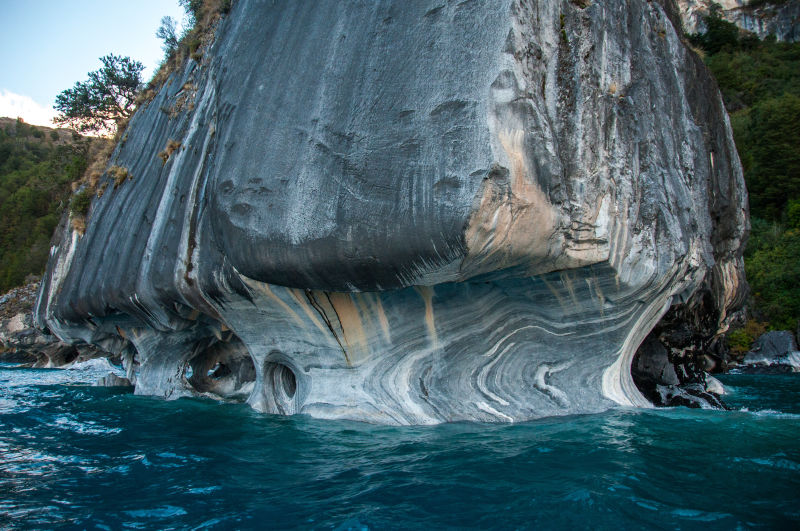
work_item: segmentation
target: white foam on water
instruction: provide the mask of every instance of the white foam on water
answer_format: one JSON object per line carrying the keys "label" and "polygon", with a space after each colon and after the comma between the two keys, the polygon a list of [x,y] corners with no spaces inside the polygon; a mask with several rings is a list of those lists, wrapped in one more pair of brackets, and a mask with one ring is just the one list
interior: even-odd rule
{"label": "white foam on water", "polygon": [[796,369],[800,369],[800,351],[790,351],[783,357],[780,360],[782,364],[788,365]]}
{"label": "white foam on water", "polygon": [[97,358],[75,363],[63,368],[70,370],[93,371],[93,370],[113,372],[121,376],[125,376],[120,368],[115,366],[106,358]]}
{"label": "white foam on water", "polygon": [[723,395],[726,394],[726,390],[723,384],[717,379],[712,376],[708,375],[706,377],[706,391],[712,393],[719,395]]}

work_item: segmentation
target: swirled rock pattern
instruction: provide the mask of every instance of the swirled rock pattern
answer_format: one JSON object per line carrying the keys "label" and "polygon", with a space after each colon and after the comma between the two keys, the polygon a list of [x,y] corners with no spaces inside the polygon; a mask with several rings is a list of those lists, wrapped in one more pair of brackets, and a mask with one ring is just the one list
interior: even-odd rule
{"label": "swirled rock pattern", "polygon": [[[267,2],[238,0],[199,64],[190,60],[132,120],[111,161],[134,177],[93,201],[85,236],[66,230],[53,251],[36,310],[40,322],[66,341],[91,343],[122,356],[138,393],[174,397],[196,394],[243,400],[262,411],[400,424],[463,420],[514,421],[549,415],[598,411],[616,404],[649,405],[631,379],[630,366],[636,349],[672,304],[689,304],[697,292],[710,293],[715,334],[720,331],[743,286],[741,250],[747,226],[746,191],[722,101],[702,62],[682,43],[675,5],[656,2],[488,1]],[[156,155],[171,143],[166,163]]]}

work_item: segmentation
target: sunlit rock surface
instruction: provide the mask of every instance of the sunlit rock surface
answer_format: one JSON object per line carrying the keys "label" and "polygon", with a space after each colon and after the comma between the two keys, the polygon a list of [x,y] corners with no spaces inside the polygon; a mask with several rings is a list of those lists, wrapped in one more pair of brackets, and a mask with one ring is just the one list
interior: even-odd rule
{"label": "sunlit rock surface", "polygon": [[[680,42],[676,7],[655,2],[490,1],[272,2],[238,0],[199,64],[190,60],[133,119],[111,162],[128,169],[133,178],[93,202],[84,236],[66,230],[52,255],[37,307],[39,322],[67,341],[92,343],[122,356],[137,392],[172,398],[195,394],[242,400],[262,411],[400,424],[464,420],[515,421],[550,415],[598,411],[615,405],[649,405],[631,379],[630,363],[638,346],[670,307],[691,308],[699,292],[710,298],[707,318],[715,335],[725,328],[728,310],[738,304],[743,284],[741,250],[747,225],[746,192],[722,101],[702,62]],[[181,142],[165,163],[157,156],[170,141]]]}
{"label": "sunlit rock surface", "polygon": [[800,40],[800,0],[790,0],[770,2],[764,2],[755,7],[749,7],[749,0],[677,0],[684,28],[689,33],[703,33],[706,29],[704,18],[710,14],[714,4],[718,5],[720,9],[716,12],[718,16],[763,39],[771,35],[782,41],[795,42]]}

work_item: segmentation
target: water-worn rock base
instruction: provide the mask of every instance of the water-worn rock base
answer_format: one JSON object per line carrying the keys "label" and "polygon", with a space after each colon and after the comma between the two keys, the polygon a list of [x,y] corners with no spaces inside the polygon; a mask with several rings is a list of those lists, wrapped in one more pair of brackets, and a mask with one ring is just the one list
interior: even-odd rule
{"label": "water-worn rock base", "polygon": [[[214,44],[186,62],[132,119],[110,162],[135,177],[116,187],[106,174],[106,193],[93,201],[83,236],[66,227],[52,252],[36,312],[40,324],[68,342],[92,344],[121,356],[138,393],[173,398],[194,394],[247,402],[260,411],[401,424],[463,420],[508,421],[603,410],[616,404],[649,406],[629,371],[636,349],[671,308],[690,317],[692,332],[705,341],[723,332],[744,286],[741,252],[747,228],[746,192],[725,109],[703,61],[684,45],[675,4],[671,1],[596,2],[509,0],[487,2],[419,1],[334,2],[238,0],[217,30]],[[166,160],[157,154],[175,145]]]}

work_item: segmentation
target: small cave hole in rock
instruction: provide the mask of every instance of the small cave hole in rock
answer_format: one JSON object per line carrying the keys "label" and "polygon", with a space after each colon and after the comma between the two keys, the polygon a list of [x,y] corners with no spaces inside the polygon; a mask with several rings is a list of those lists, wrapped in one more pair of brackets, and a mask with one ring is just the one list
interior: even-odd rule
{"label": "small cave hole in rock", "polygon": [[218,380],[226,377],[231,375],[232,373],[231,369],[226,365],[222,363],[218,362],[213,368],[208,371],[207,376],[213,380]]}
{"label": "small cave hole in rock", "polygon": [[46,365],[48,364],[57,367],[59,367],[70,364],[77,361],[79,356],[79,350],[73,345],[69,345],[64,348],[50,349],[50,351],[44,352],[43,356],[45,360],[42,364]]}
{"label": "small cave hole in rock", "polygon": [[233,334],[229,334],[227,338],[220,340],[213,338],[206,338],[203,345],[198,348],[196,354],[189,360],[184,373],[185,379],[194,390],[201,393],[210,393],[224,398],[244,401],[248,398],[253,388],[256,377],[255,366],[247,348],[241,340]]}
{"label": "small cave hole in rock", "polygon": [[287,415],[296,413],[296,405],[295,397],[297,393],[297,380],[294,372],[287,366],[283,364],[274,362],[267,362],[265,366],[264,377],[264,382],[267,392],[267,398],[269,403],[269,410],[274,413]]}
{"label": "small cave hole in rock", "polygon": [[289,398],[294,397],[296,390],[296,379],[294,373],[285,366],[283,366],[283,370],[281,372],[281,379],[284,390]]}

